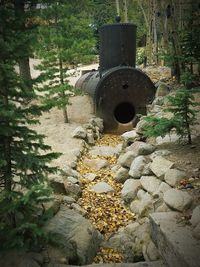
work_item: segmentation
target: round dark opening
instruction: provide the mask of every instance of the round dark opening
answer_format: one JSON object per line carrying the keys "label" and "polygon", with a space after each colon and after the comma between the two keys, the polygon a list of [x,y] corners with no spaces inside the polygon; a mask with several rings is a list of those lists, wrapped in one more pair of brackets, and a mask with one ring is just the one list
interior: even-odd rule
{"label": "round dark opening", "polygon": [[127,123],[131,121],[132,121],[135,116],[135,110],[133,105],[127,102],[123,102],[123,103],[118,104],[115,109],[114,111],[114,115],[116,120],[121,123]]}

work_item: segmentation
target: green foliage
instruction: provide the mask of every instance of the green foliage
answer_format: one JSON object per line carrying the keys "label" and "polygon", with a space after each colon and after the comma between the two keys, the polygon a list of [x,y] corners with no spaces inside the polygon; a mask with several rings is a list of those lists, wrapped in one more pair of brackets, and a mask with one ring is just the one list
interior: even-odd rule
{"label": "green foliage", "polygon": [[36,96],[33,90],[27,90],[27,85],[19,76],[15,71],[15,66],[18,60],[19,56],[18,52],[19,46],[23,49],[23,35],[18,35],[18,23],[16,20],[15,11],[13,5],[8,2],[0,5],[0,23],[1,27],[0,44],[0,56],[1,60],[0,65],[0,229],[1,249],[17,247],[30,246],[37,243],[45,236],[40,226],[41,221],[37,215],[38,210],[41,203],[49,199],[50,191],[47,186],[47,178],[48,174],[57,172],[57,168],[50,166],[50,162],[60,154],[51,152],[51,148],[43,142],[44,136],[39,134],[30,128],[31,125],[38,123],[37,116],[39,116],[44,109],[36,105],[30,104],[25,106],[25,102],[31,98],[36,100]]}
{"label": "green foliage", "polygon": [[189,144],[192,142],[191,137],[191,126],[197,124],[196,115],[198,111],[194,108],[200,105],[200,103],[194,101],[194,96],[192,92],[184,88],[181,89],[177,90],[175,96],[168,96],[167,98],[169,103],[169,107],[165,111],[172,113],[174,115],[170,119],[164,118],[160,118],[149,116],[147,116],[146,120],[148,123],[144,130],[144,135],[148,137],[155,136],[153,137],[161,136],[165,136],[168,132],[169,134],[173,128],[182,140],[186,138]]}
{"label": "green foliage", "polygon": [[139,47],[141,48],[137,48],[136,53],[136,64],[139,65],[143,64],[145,61],[145,48],[143,47]]}
{"label": "green foliage", "polygon": [[[9,192],[2,191],[0,194],[0,237],[1,241],[0,246],[1,251],[4,250],[14,248],[32,248],[36,246],[41,246],[48,241],[49,237],[48,235],[42,228],[45,222],[48,218],[42,210],[41,204],[51,199],[51,191],[47,185],[41,184],[34,184],[28,191],[24,193],[15,191]],[[9,222],[12,216],[12,224]]]}
{"label": "green foliage", "polygon": [[[39,86],[38,90],[42,91],[42,101],[50,108],[57,107],[63,110],[65,122],[68,122],[67,112],[66,108],[69,104],[69,96],[73,90],[73,87],[69,85],[67,78],[69,74],[68,70],[71,66],[75,66],[79,63],[87,63],[92,60],[94,56],[92,51],[94,47],[94,41],[92,38],[92,32],[89,19],[85,15],[84,10],[80,10],[79,6],[75,6],[73,1],[60,1],[49,3],[48,8],[41,11],[41,15],[43,23],[39,28],[38,47],[37,54],[42,60],[42,62],[38,68],[41,72],[40,76],[37,80],[39,83],[43,82],[43,87]],[[85,6],[87,2],[86,0]]]}

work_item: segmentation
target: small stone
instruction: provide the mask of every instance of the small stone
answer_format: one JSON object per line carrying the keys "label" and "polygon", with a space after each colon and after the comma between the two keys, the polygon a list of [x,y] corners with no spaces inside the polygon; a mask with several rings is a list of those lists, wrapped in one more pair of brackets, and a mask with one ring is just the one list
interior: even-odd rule
{"label": "small stone", "polygon": [[91,189],[97,193],[104,193],[113,192],[114,190],[110,185],[105,182],[100,182],[98,183],[93,186],[92,187]]}
{"label": "small stone", "polygon": [[127,179],[129,180],[126,180],[124,184],[121,192],[122,196],[122,199],[127,203],[128,203],[133,200],[134,200],[137,194],[137,190],[138,191],[140,187],[141,189],[141,184],[139,180],[131,179]]}
{"label": "small stone", "polygon": [[171,189],[171,188],[167,183],[163,182],[162,181],[158,188],[158,190],[153,193],[153,196],[154,198],[163,197],[163,194],[167,191]]}
{"label": "small stone", "polygon": [[139,135],[137,134],[135,130],[133,130],[131,131],[125,132],[125,133],[121,135],[121,136],[124,141],[125,146],[126,146],[130,143],[133,143],[134,141],[139,139]]}
{"label": "small stone", "polygon": [[84,178],[90,181],[94,181],[96,179],[97,175],[94,173],[86,173],[84,176]]}
{"label": "small stone", "polygon": [[95,156],[111,157],[115,155],[116,153],[116,148],[111,146],[96,146],[92,148],[89,152],[90,155]]}
{"label": "small stone", "polygon": [[108,166],[108,162],[107,160],[99,159],[84,159],[83,164],[84,164],[88,167],[94,170],[99,170]]}
{"label": "small stone", "polygon": [[144,196],[146,192],[142,189],[139,189],[137,193],[137,197],[139,200],[143,200],[142,199]]}

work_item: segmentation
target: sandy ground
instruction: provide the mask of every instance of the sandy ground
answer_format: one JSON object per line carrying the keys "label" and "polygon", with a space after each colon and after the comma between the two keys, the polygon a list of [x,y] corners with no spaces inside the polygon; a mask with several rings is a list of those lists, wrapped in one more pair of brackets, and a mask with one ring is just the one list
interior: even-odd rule
{"label": "sandy ground", "polygon": [[[68,106],[68,111],[69,123],[64,123],[62,111],[55,108],[48,113],[44,113],[40,118],[40,125],[35,126],[34,129],[40,133],[46,135],[45,143],[51,146],[54,152],[60,152],[63,154],[53,163],[63,169],[66,165],[70,165],[75,159],[77,153],[77,149],[80,149],[82,141],[78,139],[72,138],[71,134],[76,127],[82,124],[87,123],[89,119],[93,116],[93,107],[90,98],[87,96],[76,96],[70,98],[71,105]],[[98,67],[97,63],[92,65],[77,68],[76,73],[78,74],[75,76],[69,77],[69,81],[73,86],[75,83],[81,75],[81,70],[88,69],[93,69]],[[40,60],[31,59],[30,63],[31,69],[31,74],[33,78],[37,77],[40,71],[34,69],[34,65],[38,64]]]}

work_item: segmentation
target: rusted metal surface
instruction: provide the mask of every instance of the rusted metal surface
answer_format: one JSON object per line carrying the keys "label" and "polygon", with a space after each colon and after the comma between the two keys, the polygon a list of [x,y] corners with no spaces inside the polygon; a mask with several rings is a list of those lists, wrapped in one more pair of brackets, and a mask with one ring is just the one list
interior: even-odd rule
{"label": "rusted metal surface", "polygon": [[136,55],[136,25],[129,23],[125,23],[121,24],[111,24],[105,25],[101,27],[99,32],[100,36],[100,74],[109,69],[118,66],[130,66],[135,67]]}
{"label": "rusted metal surface", "polygon": [[79,79],[76,85],[93,98],[94,107],[96,115],[102,118],[104,121],[105,130],[109,132],[122,132],[132,128],[137,123],[137,114],[146,114],[146,105],[153,100],[155,93],[155,89],[154,85],[148,76],[141,71],[135,68],[135,56],[136,48],[135,44],[136,36],[136,26],[132,24],[116,24],[103,26],[100,32],[100,66],[99,71],[91,72],[86,74]]}

